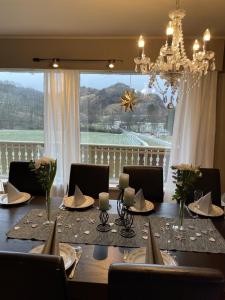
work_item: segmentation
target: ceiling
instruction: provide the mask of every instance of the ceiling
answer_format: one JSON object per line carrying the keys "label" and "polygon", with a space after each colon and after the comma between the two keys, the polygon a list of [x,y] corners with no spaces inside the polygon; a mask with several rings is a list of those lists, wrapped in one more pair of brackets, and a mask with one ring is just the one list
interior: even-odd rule
{"label": "ceiling", "polygon": [[[168,11],[175,8],[175,0],[71,0],[0,0],[0,35],[13,36],[44,36],[48,37],[52,36],[57,37],[104,37],[108,36],[113,37],[122,37],[137,36],[141,33],[147,36],[163,36],[168,20]],[[187,15],[184,20],[183,27],[185,36],[192,36],[201,35],[206,27],[209,27],[214,37],[225,37],[225,0],[181,0],[181,8],[185,8]]]}

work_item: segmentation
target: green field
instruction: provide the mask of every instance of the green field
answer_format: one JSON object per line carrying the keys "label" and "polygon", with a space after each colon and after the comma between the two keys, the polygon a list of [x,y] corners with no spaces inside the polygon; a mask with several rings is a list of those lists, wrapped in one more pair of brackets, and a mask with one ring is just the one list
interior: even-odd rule
{"label": "green field", "polygon": [[14,141],[35,142],[43,142],[44,140],[44,134],[43,130],[0,130],[0,141]]}
{"label": "green field", "polygon": [[108,133],[96,132],[81,132],[81,143],[99,144],[106,145],[110,144],[113,145],[128,145],[139,146],[143,144],[136,138],[125,133],[119,134]]}
{"label": "green field", "polygon": [[[169,137],[167,141],[148,135],[137,134],[135,133],[124,132],[120,134],[107,133],[97,132],[81,132],[81,143],[86,144],[111,145],[122,145],[141,146],[166,147],[170,147]],[[44,132],[41,130],[0,130],[0,141],[4,141],[37,142],[44,142]]]}

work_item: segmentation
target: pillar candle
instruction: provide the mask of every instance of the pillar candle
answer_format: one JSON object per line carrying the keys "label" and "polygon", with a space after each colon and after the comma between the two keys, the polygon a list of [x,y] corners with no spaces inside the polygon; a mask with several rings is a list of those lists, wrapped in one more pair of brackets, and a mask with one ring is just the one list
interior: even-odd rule
{"label": "pillar candle", "polygon": [[99,208],[100,210],[105,211],[109,209],[109,193],[103,192],[101,193],[99,193]]}
{"label": "pillar candle", "polygon": [[135,189],[134,189],[130,187],[126,188],[125,187],[124,193],[124,197],[123,202],[125,206],[129,207],[133,205],[134,203]]}
{"label": "pillar candle", "polygon": [[123,173],[121,173],[119,177],[119,187],[120,189],[124,189],[128,187],[129,185],[129,174]]}

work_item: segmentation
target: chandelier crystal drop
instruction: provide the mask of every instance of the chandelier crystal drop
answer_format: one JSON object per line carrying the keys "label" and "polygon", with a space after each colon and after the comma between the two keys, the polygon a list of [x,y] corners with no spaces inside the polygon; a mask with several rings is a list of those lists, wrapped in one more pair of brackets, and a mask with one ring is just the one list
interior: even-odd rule
{"label": "chandelier crystal drop", "polygon": [[[173,104],[177,99],[177,93],[180,81],[182,79],[186,80],[188,76],[191,81],[190,87],[192,87],[198,82],[200,78],[208,73],[208,71],[215,71],[215,56],[214,52],[208,50],[208,44],[211,38],[209,29],[206,29],[203,35],[202,46],[196,38],[193,44],[193,52],[192,59],[188,58],[184,46],[184,42],[182,26],[182,20],[185,16],[185,11],[179,7],[179,1],[177,0],[176,3],[176,9],[170,12],[169,15],[170,20],[166,30],[167,39],[164,45],[161,47],[159,55],[155,62],[151,62],[150,57],[146,56],[144,51],[145,41],[142,35],[139,37],[138,44],[139,52],[138,57],[134,58],[135,66],[135,71],[144,74],[149,74],[149,88],[153,87],[157,89],[160,85],[157,81],[157,75],[159,75],[161,79],[165,81],[165,88],[163,92],[164,103],[168,103],[168,108],[173,108]],[[169,95],[170,99],[165,98],[165,94]]]}

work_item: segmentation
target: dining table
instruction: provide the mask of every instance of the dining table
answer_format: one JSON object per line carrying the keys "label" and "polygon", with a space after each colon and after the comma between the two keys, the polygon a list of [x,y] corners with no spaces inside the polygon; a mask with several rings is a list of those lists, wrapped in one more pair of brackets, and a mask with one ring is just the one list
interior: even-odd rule
{"label": "dining table", "polygon": [[[134,249],[129,247],[108,246],[102,245],[79,244],[82,248],[82,255],[76,268],[74,277],[71,279],[67,279],[69,299],[73,300],[84,299],[94,299],[103,300],[107,299],[108,287],[108,272],[110,264],[117,262],[124,262],[124,253],[128,253]],[[22,219],[27,213],[33,209],[45,209],[45,197],[35,196],[25,204],[12,206],[0,206],[0,251],[11,251],[27,253],[34,247],[43,243],[43,241],[8,238],[6,233]],[[183,251],[171,251],[175,258],[179,266],[209,267],[221,270],[225,277],[225,254],[219,253],[210,253]],[[149,213],[152,216],[166,217],[173,218],[177,218],[179,214],[179,205],[176,203],[154,203],[154,210]],[[213,223],[224,239],[225,237],[225,221],[224,216],[212,219]],[[110,200],[111,209],[107,212],[112,215],[117,213],[117,200]],[[61,197],[54,197],[51,204],[53,209],[59,207],[62,201]],[[186,209],[185,214],[185,218],[192,218]],[[98,205],[97,200],[94,205]],[[71,245],[76,246],[76,244]]]}

